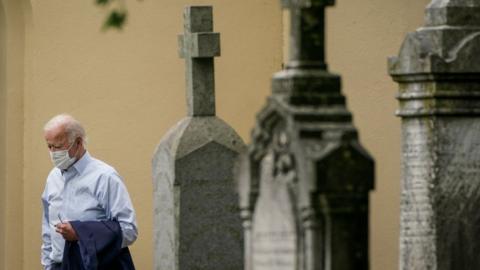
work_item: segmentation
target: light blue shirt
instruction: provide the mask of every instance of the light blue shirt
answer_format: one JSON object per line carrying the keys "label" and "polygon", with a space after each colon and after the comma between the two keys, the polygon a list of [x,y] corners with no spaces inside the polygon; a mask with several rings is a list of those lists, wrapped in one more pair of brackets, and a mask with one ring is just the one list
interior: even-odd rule
{"label": "light blue shirt", "polygon": [[53,167],[47,178],[45,189],[42,195],[43,210],[42,233],[42,247],[41,262],[48,269],[50,264],[62,261],[63,252],[65,241],[61,235],[55,231],[54,225],[60,222],[59,215],[63,222],[73,220],[84,221],[117,219],[121,227],[123,237],[122,248],[131,244],[137,239],[137,228],[135,214],[128,192],[121,178],[114,168],[105,163],[90,156],[86,151],[82,158],[65,171]]}

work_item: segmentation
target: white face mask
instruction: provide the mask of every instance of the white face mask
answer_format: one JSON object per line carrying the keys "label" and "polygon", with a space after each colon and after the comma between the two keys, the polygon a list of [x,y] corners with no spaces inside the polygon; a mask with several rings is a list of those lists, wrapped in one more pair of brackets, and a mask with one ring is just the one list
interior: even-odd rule
{"label": "white face mask", "polygon": [[68,149],[64,150],[54,151],[50,151],[50,155],[52,163],[58,168],[62,170],[66,170],[67,169],[74,163],[75,163],[76,159],[75,157],[70,157],[68,152],[74,144],[73,142],[72,144]]}

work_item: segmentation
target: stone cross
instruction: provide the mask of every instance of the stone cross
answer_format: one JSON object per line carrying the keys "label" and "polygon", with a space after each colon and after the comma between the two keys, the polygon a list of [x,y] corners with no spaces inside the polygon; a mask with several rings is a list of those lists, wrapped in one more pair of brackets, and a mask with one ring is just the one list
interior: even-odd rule
{"label": "stone cross", "polygon": [[291,67],[298,66],[313,67],[326,69],[325,58],[325,40],[324,36],[325,30],[325,7],[334,5],[335,0],[282,0],[283,7],[290,9],[290,38],[290,60],[288,65]]}
{"label": "stone cross", "polygon": [[180,121],[166,133],[156,148],[152,163],[154,194],[154,269],[159,270],[222,270],[226,269],[239,270],[243,269],[243,242],[241,221],[238,209],[238,197],[234,188],[233,168],[237,157],[245,148],[243,141],[233,129],[215,115],[214,91],[213,56],[219,55],[219,33],[212,33],[212,8],[208,6],[191,6],[184,9],[185,33],[180,38],[180,55],[186,59],[188,115]]}
{"label": "stone cross", "polygon": [[179,51],[180,57],[185,58],[186,64],[186,80],[187,98],[188,116],[211,116],[215,115],[214,59],[214,57],[220,55],[220,37],[219,33],[213,33],[213,24],[212,11],[211,7],[205,6],[196,6],[194,7],[187,7],[184,13],[184,34],[179,36]]}
{"label": "stone cross", "polygon": [[425,25],[407,36],[402,44],[398,57],[389,58],[389,73],[399,85],[399,92],[398,96],[400,107],[397,113],[402,119],[402,185],[400,231],[400,269],[463,270],[480,268],[480,216],[478,211],[480,204],[480,24],[480,1],[460,0],[434,0],[427,7],[426,12]]}
{"label": "stone cross", "polygon": [[345,99],[341,93],[339,76],[329,73],[325,62],[324,25],[324,10],[327,5],[332,5],[334,1],[318,0],[283,0],[283,5],[291,10],[290,59],[285,69],[275,74],[272,81],[272,93],[263,109],[258,113],[256,125],[252,133],[252,142],[247,153],[241,156],[237,175],[240,195],[240,205],[245,237],[245,264],[247,270],[365,270],[369,268],[368,243],[368,230],[369,192],[373,187],[373,160],[358,141],[357,132],[351,121],[351,115],[345,105]]}

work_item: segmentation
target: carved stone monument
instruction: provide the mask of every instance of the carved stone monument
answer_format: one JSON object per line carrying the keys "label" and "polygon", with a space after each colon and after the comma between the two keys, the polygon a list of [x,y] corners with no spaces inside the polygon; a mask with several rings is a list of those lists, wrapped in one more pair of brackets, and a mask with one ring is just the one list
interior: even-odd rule
{"label": "carved stone monument", "polygon": [[237,156],[245,147],[241,139],[232,128],[215,116],[214,75],[214,64],[213,57],[220,55],[219,33],[213,33],[212,8],[208,6],[195,6],[184,8],[184,34],[179,37],[180,55],[185,58],[188,116],[182,120],[165,135],[157,147],[153,159],[154,206],[154,270],[216,270],[235,269],[239,270],[243,268],[243,242],[241,220],[238,214],[238,197],[235,191],[234,177],[232,172]]}
{"label": "carved stone monument", "polygon": [[398,114],[402,119],[402,136],[403,144],[401,214],[400,245],[400,269],[463,270],[480,268],[480,66],[480,0],[434,0],[427,6],[425,25],[407,36],[400,50],[399,56],[389,59],[389,71],[394,80],[400,84],[398,97],[400,104]]}
{"label": "carved stone monument", "polygon": [[333,0],[283,0],[283,6],[291,10],[290,59],[285,69],[275,74],[272,81],[272,93],[263,109],[258,113],[256,125],[252,133],[252,142],[246,154],[242,155],[237,174],[240,194],[240,204],[245,236],[245,270],[364,270],[369,269],[368,242],[369,206],[369,191],[373,189],[374,165],[372,158],[358,142],[356,129],[352,124],[352,118],[345,105],[345,99],[341,92],[340,76],[329,73],[325,62],[324,21],[324,7],[335,4]]}

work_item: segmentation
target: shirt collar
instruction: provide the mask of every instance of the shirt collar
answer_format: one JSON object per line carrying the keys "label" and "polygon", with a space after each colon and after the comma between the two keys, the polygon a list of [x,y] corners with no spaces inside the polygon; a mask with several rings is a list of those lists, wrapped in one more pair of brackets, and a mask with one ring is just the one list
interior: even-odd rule
{"label": "shirt collar", "polygon": [[71,166],[79,173],[77,174],[82,174],[82,173],[85,169],[87,165],[91,160],[92,159],[88,152],[89,151],[85,151],[84,155],[76,162]]}

